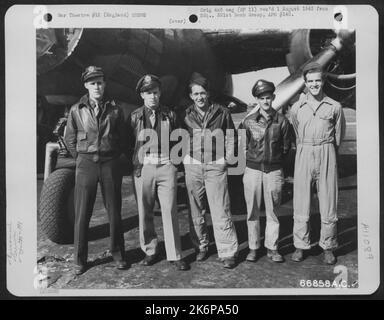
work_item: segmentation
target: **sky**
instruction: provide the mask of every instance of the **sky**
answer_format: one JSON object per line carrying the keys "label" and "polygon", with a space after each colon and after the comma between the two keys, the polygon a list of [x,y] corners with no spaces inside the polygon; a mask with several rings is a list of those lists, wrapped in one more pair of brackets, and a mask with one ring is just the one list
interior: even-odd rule
{"label": "sky", "polygon": [[276,86],[284,79],[289,76],[289,72],[287,67],[280,67],[278,68],[271,68],[239,74],[232,75],[233,83],[233,95],[241,100],[246,103],[249,104],[254,102],[254,98],[251,93],[251,89],[258,79],[262,79],[273,82]]}

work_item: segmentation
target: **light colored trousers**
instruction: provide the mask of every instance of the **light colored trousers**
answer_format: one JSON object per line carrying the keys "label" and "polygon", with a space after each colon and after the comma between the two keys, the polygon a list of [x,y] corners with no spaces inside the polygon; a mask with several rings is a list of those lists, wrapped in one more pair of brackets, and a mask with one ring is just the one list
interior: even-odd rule
{"label": "light colored trousers", "polygon": [[172,261],[181,259],[181,246],[177,213],[177,169],[173,164],[144,164],[140,177],[134,177],[134,182],[139,218],[139,225],[140,241],[141,249],[148,255],[155,255],[158,242],[157,235],[155,231],[154,220],[154,213],[153,211],[157,192],[160,204],[163,224],[164,238],[167,260]]}
{"label": "light colored trousers", "polygon": [[268,173],[246,167],[243,178],[244,189],[244,193],[247,209],[248,245],[250,249],[255,250],[260,247],[260,210],[262,198],[264,194],[264,198],[266,217],[266,225],[264,246],[271,250],[277,250],[279,234],[279,223],[277,210],[281,203],[281,199],[283,180],[283,174],[282,169],[272,171]]}
{"label": "light colored trousers", "polygon": [[227,173],[226,165],[222,164],[185,164],[186,185],[188,192],[190,207],[190,233],[193,244],[201,250],[208,248],[209,240],[205,215],[207,210],[206,204],[208,200],[211,215],[215,240],[219,258],[226,258],[233,257],[237,254],[238,248],[238,244],[237,237],[230,210],[230,201],[228,192]]}
{"label": "light colored trousers", "polygon": [[294,183],[294,196],[293,200],[294,212],[294,246],[299,249],[310,249],[309,221],[311,202],[311,185],[313,181],[316,182],[319,202],[319,207],[321,218],[321,228],[319,246],[324,249],[333,249],[337,247],[337,207],[338,187],[337,172],[336,153],[333,144],[328,143],[314,146],[308,145],[298,144],[296,153]]}

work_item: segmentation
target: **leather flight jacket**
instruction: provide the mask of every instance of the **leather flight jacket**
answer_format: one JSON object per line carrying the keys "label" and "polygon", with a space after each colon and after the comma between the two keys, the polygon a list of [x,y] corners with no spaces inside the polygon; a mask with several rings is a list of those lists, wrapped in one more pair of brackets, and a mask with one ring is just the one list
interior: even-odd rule
{"label": "leather flight jacket", "polygon": [[[183,128],[187,130],[189,134],[189,156],[202,163],[207,163],[218,160],[224,157],[226,160],[231,157],[234,156],[237,151],[237,133],[229,110],[221,105],[213,102],[208,110],[204,120],[202,121],[194,104],[188,107],[180,117]],[[220,143],[217,134],[221,134],[221,132],[225,139],[223,148],[221,148],[220,153],[217,149],[217,143]],[[212,144],[204,142],[210,133],[212,137]],[[233,134],[231,137],[227,136],[227,130],[232,128]]]}
{"label": "leather flight jacket", "polygon": [[[129,153],[132,154],[133,174],[137,177],[141,177],[141,172],[143,165],[143,159],[139,159],[139,151],[142,146],[147,142],[142,139],[140,141],[138,138],[141,131],[145,129],[151,128],[145,124],[145,113],[144,111],[146,107],[143,105],[131,113],[129,118],[128,125],[129,147]],[[169,126],[169,135],[175,129],[179,128],[179,124],[175,112],[171,110],[166,106],[160,105],[158,111],[160,113],[160,117],[161,121],[167,122]],[[171,148],[175,144],[170,141],[169,146],[171,152]]]}
{"label": "leather flight jacket", "polygon": [[278,112],[273,109],[271,115],[271,119],[265,119],[259,110],[245,118],[239,127],[239,129],[246,129],[247,136],[246,153],[246,166],[253,169],[269,173],[268,172],[281,169],[283,164],[284,156],[289,152],[292,138],[292,131],[289,122],[284,115]]}
{"label": "leather flight jacket", "polygon": [[95,162],[117,158],[123,152],[127,154],[128,150],[127,131],[125,125],[123,112],[120,107],[116,104],[114,100],[109,99],[105,99],[101,105],[97,118],[90,104],[88,94],[82,97],[76,104],[71,107],[68,118],[65,136],[65,141],[72,156],[76,159],[79,154],[83,155]]}

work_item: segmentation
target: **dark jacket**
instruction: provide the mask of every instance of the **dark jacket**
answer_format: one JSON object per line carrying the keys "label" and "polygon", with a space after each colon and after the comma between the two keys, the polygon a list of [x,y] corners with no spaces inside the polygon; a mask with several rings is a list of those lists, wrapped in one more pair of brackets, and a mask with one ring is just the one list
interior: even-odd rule
{"label": "dark jacket", "polygon": [[[147,142],[145,141],[139,141],[138,136],[141,130],[149,127],[145,125],[145,114],[144,110],[145,106],[141,106],[141,107],[133,111],[130,115],[128,125],[128,132],[130,144],[129,149],[132,156],[132,161],[133,165],[134,175],[138,177],[141,176],[141,170],[143,166],[143,159],[139,159],[139,151],[142,146]],[[168,107],[160,105],[160,113],[161,121],[167,121],[169,124],[170,133],[175,129],[179,128],[179,124],[175,112],[169,109]],[[172,148],[172,144],[170,142],[170,149]]]}
{"label": "dark jacket", "polygon": [[247,167],[265,172],[268,172],[282,168],[283,156],[288,153],[291,143],[291,131],[289,121],[281,114],[274,110],[272,110],[272,115],[269,121],[258,111],[250,115],[243,121],[239,127],[239,129],[246,129],[247,137],[247,144],[246,163]]}
{"label": "dark jacket", "polygon": [[101,107],[99,120],[97,120],[91,108],[88,95],[84,95],[76,104],[71,107],[68,118],[65,136],[65,141],[72,156],[76,159],[79,154],[84,154],[94,161],[105,160],[116,158],[123,152],[128,152],[127,138],[123,112],[120,107],[111,99],[105,99]]}
{"label": "dark jacket", "polygon": [[[182,127],[188,131],[189,135],[189,155],[195,159],[203,163],[220,159],[224,156],[227,159],[233,156],[236,150],[237,142],[237,133],[229,110],[219,104],[213,103],[208,111],[205,121],[201,121],[201,120],[195,105],[189,106],[181,116]],[[219,135],[223,134],[225,141],[220,150],[216,149],[220,144]],[[205,143],[209,133],[213,138],[213,144]],[[231,136],[227,136],[226,129],[232,129],[234,134]]]}

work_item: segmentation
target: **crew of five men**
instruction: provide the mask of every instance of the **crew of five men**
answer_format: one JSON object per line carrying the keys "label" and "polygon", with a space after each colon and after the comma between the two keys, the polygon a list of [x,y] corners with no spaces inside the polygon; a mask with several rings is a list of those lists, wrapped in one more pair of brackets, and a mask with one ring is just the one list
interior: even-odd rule
{"label": "crew of five men", "polygon": [[[189,270],[189,265],[182,256],[177,207],[177,180],[178,168],[168,147],[175,144],[171,138],[172,133],[181,127],[187,134],[187,151],[182,155],[189,203],[190,236],[196,251],[196,261],[204,261],[208,256],[209,237],[206,213],[210,211],[214,238],[219,258],[225,268],[235,268],[239,246],[235,226],[232,218],[227,178],[228,172],[228,159],[237,149],[239,137],[233,123],[229,109],[210,100],[209,81],[199,73],[192,74],[188,87],[192,104],[180,114],[161,104],[161,83],[158,77],[148,74],[140,78],[135,89],[142,99],[143,105],[132,112],[126,122],[122,109],[105,92],[106,82],[104,72],[100,67],[89,66],[82,75],[82,81],[88,92],[70,109],[65,136],[65,140],[69,151],[76,160],[74,254],[75,272],[78,276],[87,270],[88,242],[88,231],[99,182],[110,225],[110,249],[117,269],[127,269],[121,214],[122,200],[121,196],[122,174],[118,159],[123,152],[132,161],[134,189],[139,217],[140,246],[145,255],[141,263],[146,266],[153,265],[159,258],[158,240],[154,223],[154,209],[157,198],[160,204],[166,256],[177,270]],[[275,88],[273,83],[259,79],[251,89],[258,106],[241,123],[239,128],[245,131],[246,166],[243,174],[244,194],[247,211],[247,223],[249,252],[245,260],[255,262],[258,258],[258,250],[261,246],[260,217],[264,198],[266,221],[264,246],[267,250],[267,256],[274,262],[283,262],[285,258],[278,252],[279,226],[278,210],[281,202],[284,179],[283,164],[291,145],[293,127],[296,138],[296,152],[294,182],[293,216],[294,220],[293,235],[295,250],[290,259],[297,262],[304,260],[306,250],[311,248],[309,234],[309,220],[312,184],[316,182],[321,220],[321,229],[319,245],[324,251],[324,262],[331,265],[337,261],[333,252],[337,247],[337,152],[344,134],[345,121],[341,105],[323,92],[324,72],[318,63],[309,63],[302,69],[307,92],[291,108],[290,121],[272,107]],[[215,143],[205,143],[204,139],[219,140],[221,134],[225,141],[224,150],[220,150]]]}

